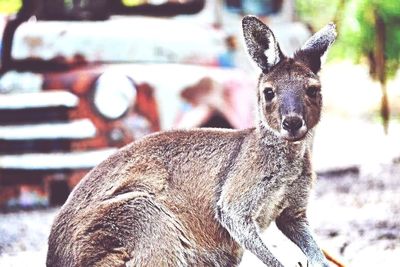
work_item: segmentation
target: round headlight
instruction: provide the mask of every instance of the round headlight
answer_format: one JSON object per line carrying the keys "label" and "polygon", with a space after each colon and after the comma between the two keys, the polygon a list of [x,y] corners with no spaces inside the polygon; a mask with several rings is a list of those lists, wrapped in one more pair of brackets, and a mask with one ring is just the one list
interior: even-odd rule
{"label": "round headlight", "polygon": [[123,115],[136,100],[136,89],[133,83],[127,76],[119,74],[111,73],[103,73],[98,79],[95,84],[94,93],[94,105],[98,111],[101,115],[108,119],[117,119]]}

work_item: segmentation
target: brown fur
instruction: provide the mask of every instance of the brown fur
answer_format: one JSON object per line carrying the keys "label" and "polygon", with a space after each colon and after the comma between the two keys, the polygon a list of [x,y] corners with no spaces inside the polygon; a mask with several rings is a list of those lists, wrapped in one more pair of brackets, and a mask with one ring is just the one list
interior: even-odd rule
{"label": "brown fur", "polygon": [[[238,266],[244,249],[249,250],[268,266],[282,266],[260,239],[259,233],[275,220],[279,228],[302,249],[313,266],[327,266],[325,259],[309,232],[305,213],[309,194],[313,181],[309,150],[310,132],[319,120],[321,107],[321,95],[311,99],[305,94],[309,83],[319,82],[317,75],[300,60],[283,58],[279,48],[280,62],[261,69],[269,71],[261,75],[258,88],[258,122],[256,128],[241,130],[201,129],[156,133],[123,148],[91,171],[74,190],[56,218],[50,233],[47,266]],[[294,114],[305,121],[306,132],[292,131],[288,134],[282,128],[284,116]],[[245,33],[257,26],[268,32],[254,17],[245,17],[244,22]],[[263,95],[265,85],[273,87],[276,97],[268,102]],[[271,61],[265,58],[259,64]],[[258,48],[252,43],[249,49]],[[258,51],[253,51],[253,55],[258,55]],[[298,109],[291,109],[294,104]]]}

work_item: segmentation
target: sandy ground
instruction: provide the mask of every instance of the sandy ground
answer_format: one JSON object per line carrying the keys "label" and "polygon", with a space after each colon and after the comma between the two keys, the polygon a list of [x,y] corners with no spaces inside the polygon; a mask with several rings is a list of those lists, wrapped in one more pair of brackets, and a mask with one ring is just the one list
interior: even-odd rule
{"label": "sandy ground", "polygon": [[47,239],[53,219],[59,208],[53,208],[51,209],[19,212],[15,213],[1,214],[0,217],[0,266],[6,267],[16,266],[20,267],[27,266],[37,267],[35,266],[45,266],[45,258],[47,247]]}
{"label": "sandy ground", "polygon": [[316,188],[316,195],[310,206],[310,219],[321,242],[323,248],[347,262],[349,266],[379,266],[392,267],[399,266],[400,260],[400,163],[382,166],[381,169],[369,170],[361,170],[360,174],[325,177],[321,177]]}

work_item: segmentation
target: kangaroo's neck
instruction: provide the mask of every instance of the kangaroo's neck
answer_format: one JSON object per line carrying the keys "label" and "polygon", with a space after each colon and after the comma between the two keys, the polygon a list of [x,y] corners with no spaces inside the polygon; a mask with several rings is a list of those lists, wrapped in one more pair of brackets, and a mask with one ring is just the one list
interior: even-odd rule
{"label": "kangaroo's neck", "polygon": [[281,150],[281,151],[289,156],[296,158],[302,158],[307,150],[311,141],[312,133],[308,134],[304,139],[299,141],[293,142],[288,141],[279,136],[277,132],[267,127],[260,122],[257,126],[255,133],[259,142],[260,146],[265,148],[266,150],[275,149]]}

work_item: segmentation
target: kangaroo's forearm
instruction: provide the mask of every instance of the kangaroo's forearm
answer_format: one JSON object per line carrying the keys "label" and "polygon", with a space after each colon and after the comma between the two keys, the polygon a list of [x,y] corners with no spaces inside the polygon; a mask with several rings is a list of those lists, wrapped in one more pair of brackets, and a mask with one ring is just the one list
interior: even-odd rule
{"label": "kangaroo's forearm", "polygon": [[305,216],[300,218],[292,217],[286,214],[284,214],[277,218],[276,223],[278,228],[293,242],[301,249],[306,256],[311,266],[329,266],[326,259],[323,254],[323,253],[312,236],[311,231],[309,227],[308,222]]}
{"label": "kangaroo's forearm", "polygon": [[246,217],[238,216],[237,217],[237,213],[233,214],[226,210],[220,210],[218,218],[220,222],[228,231],[233,238],[244,248],[248,250],[258,257],[262,262],[268,266],[275,267],[284,267],[273,255],[263,242],[259,234],[258,234],[256,226],[252,219],[246,219]]}

